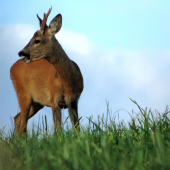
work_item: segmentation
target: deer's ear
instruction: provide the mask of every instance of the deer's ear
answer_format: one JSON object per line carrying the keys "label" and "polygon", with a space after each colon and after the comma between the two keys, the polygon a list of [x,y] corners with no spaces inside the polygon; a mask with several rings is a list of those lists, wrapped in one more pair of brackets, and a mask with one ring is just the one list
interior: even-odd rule
{"label": "deer's ear", "polygon": [[48,33],[55,34],[61,29],[62,23],[62,18],[61,14],[58,14],[50,23],[48,31],[50,32]]}

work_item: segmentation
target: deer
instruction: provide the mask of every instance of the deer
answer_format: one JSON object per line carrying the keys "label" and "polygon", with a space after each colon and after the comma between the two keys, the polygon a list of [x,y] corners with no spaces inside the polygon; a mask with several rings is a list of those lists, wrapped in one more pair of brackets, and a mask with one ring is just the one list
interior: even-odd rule
{"label": "deer", "polygon": [[14,118],[15,132],[17,135],[26,133],[28,120],[33,116],[41,109],[45,106],[50,107],[52,109],[54,125],[57,130],[57,133],[60,133],[61,129],[61,109],[65,109],[68,108],[69,116],[71,120],[72,125],[76,130],[80,130],[78,114],[78,101],[82,92],[84,87],[83,82],[83,77],[79,67],[76,63],[69,58],[58,41],[55,37],[55,34],[59,32],[61,28],[62,24],[62,16],[63,15],[59,14],[53,18],[48,27],[46,23],[49,15],[52,9],[52,6],[47,13],[48,14],[44,13],[43,20],[37,15],[39,22],[40,30],[35,32],[32,38],[29,42],[18,54],[22,58],[15,62],[12,66],[10,70],[10,77],[12,81],[18,100],[20,111]]}

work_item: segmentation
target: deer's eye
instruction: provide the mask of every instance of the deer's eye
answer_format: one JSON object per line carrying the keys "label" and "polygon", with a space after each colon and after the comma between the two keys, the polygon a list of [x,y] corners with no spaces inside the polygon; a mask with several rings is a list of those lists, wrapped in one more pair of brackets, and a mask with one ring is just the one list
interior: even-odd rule
{"label": "deer's eye", "polygon": [[35,39],[34,44],[36,44],[40,43],[40,40],[36,40]]}

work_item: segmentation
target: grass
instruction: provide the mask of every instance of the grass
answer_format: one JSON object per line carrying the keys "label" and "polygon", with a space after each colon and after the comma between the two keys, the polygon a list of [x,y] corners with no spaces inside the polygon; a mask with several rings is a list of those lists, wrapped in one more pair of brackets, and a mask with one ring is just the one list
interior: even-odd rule
{"label": "grass", "polygon": [[23,170],[30,170],[28,169],[39,170],[55,169],[64,170],[139,170],[161,170],[170,169],[170,123],[168,107],[163,114],[157,113],[155,117],[151,111],[152,110],[142,109],[135,101],[131,100],[139,107],[139,113],[134,113],[131,116],[131,121],[126,125],[123,121],[117,122],[111,116],[109,109],[106,115],[106,119],[101,118],[96,122],[89,118],[89,125],[86,127],[82,127],[80,132],[75,135],[74,130],[62,129],[61,136],[58,136],[57,133],[49,134],[46,123],[41,130],[33,131],[32,134],[28,133],[24,136],[17,138],[13,132],[6,136],[3,132],[3,128],[0,132],[0,170],[12,169]]}

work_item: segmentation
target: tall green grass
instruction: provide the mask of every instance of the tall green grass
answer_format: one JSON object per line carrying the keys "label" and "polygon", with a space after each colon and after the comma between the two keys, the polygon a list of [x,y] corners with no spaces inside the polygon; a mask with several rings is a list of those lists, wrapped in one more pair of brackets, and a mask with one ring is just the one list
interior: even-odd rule
{"label": "tall green grass", "polygon": [[[81,127],[81,132],[76,132],[72,129],[70,130],[66,128],[62,129],[61,136],[59,136],[54,132],[52,135],[48,130],[46,122],[39,130],[28,133],[24,136],[17,138],[13,132],[11,132],[6,136],[3,132],[2,128],[0,132],[0,170],[12,169],[13,170],[30,170],[28,169],[37,170],[51,170],[55,169],[64,170],[115,170],[147,170],[161,170],[170,169],[170,124],[168,107],[163,114],[157,113],[153,114],[151,110],[143,109],[134,101],[132,100],[139,108],[139,112],[131,114],[131,120],[127,125],[122,121],[117,122],[110,113],[108,108],[105,118],[99,118],[96,122],[89,118],[89,125],[85,127]],[[107,106],[109,108],[108,103]]]}

